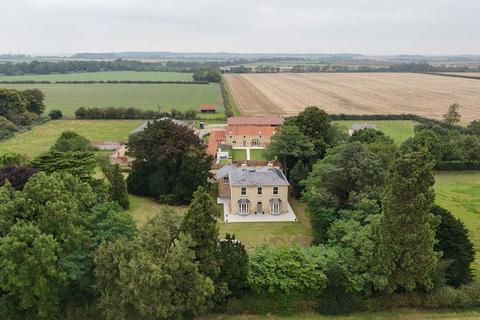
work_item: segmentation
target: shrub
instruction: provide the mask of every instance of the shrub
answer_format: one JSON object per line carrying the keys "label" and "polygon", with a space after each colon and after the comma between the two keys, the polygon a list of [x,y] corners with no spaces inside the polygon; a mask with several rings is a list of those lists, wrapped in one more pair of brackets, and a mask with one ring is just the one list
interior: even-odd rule
{"label": "shrub", "polygon": [[58,119],[63,118],[63,115],[62,111],[58,110],[54,109],[56,110],[51,110],[49,113],[49,117],[53,120],[54,120]]}

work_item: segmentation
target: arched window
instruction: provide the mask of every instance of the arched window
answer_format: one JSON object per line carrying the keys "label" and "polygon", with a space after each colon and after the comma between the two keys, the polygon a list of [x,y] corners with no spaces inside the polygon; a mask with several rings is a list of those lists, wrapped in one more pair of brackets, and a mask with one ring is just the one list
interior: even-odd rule
{"label": "arched window", "polygon": [[282,212],[281,210],[281,206],[282,204],[280,199],[271,199],[270,202],[270,213],[276,215],[276,214],[280,214]]}

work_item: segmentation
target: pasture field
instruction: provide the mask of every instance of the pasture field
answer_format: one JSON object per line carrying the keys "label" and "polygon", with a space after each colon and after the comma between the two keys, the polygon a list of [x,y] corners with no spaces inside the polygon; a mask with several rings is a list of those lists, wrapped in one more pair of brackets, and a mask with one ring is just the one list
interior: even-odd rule
{"label": "pasture field", "polygon": [[329,113],[362,114],[392,114],[411,113],[440,120],[450,104],[457,102],[462,105],[461,113],[463,121],[469,122],[479,117],[480,107],[480,88],[478,80],[409,73],[278,73],[276,74],[230,74],[225,76],[232,94],[242,115],[290,115],[299,113],[307,106],[316,105],[324,109]]}
{"label": "pasture field", "polygon": [[480,308],[471,308],[473,309],[453,310],[428,310],[408,309],[380,312],[374,312],[356,313],[348,315],[321,315],[312,313],[276,316],[272,315],[212,315],[199,317],[198,319],[203,320],[274,320],[339,320],[412,320],[441,320],[480,319]]}
{"label": "pasture field", "polygon": [[193,73],[169,72],[147,72],[125,71],[106,71],[102,72],[86,72],[78,73],[56,74],[50,74],[20,75],[10,76],[0,75],[0,81],[25,81],[29,80],[40,81],[89,81],[126,80],[134,80],[138,81],[142,80],[147,81],[193,81],[192,77]]}
{"label": "pasture field", "polygon": [[0,84],[0,87],[11,88],[22,90],[30,88],[37,88],[43,91],[45,95],[46,114],[53,109],[60,109],[66,117],[73,117],[76,110],[80,107],[133,107],[145,110],[152,110],[157,111],[159,104],[162,108],[161,111],[168,111],[174,108],[183,111],[190,109],[198,110],[198,107],[202,104],[213,104],[217,106],[218,110],[222,111],[223,107],[221,101],[219,85],[211,83],[206,85],[192,84]]}
{"label": "pasture field", "polygon": [[382,131],[388,136],[392,138],[396,142],[397,146],[407,139],[414,136],[414,128],[417,123],[413,121],[405,120],[342,120],[340,121],[333,121],[332,123],[337,125],[343,130],[348,131],[352,124],[357,123],[363,123],[374,124],[377,128],[377,129]]}
{"label": "pasture field", "polygon": [[30,158],[34,157],[47,150],[51,147],[62,132],[70,130],[75,131],[92,141],[126,141],[130,132],[144,122],[144,120],[53,120],[41,125],[37,126],[28,131],[18,134],[10,139],[0,142],[0,154],[4,152],[15,152],[25,155]]}
{"label": "pasture field", "polygon": [[436,185],[435,183],[436,199],[436,203],[441,206],[449,210],[458,218],[463,222],[470,233],[470,237],[475,246],[476,252],[476,260],[473,266],[476,277],[480,280],[480,171],[461,171],[457,172],[447,171],[440,171],[435,174]]}

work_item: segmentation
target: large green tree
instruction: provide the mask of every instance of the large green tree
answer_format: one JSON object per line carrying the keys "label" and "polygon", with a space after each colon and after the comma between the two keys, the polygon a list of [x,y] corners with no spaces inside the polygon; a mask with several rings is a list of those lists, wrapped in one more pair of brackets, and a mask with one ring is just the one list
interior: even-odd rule
{"label": "large green tree", "polygon": [[282,126],[280,130],[273,136],[269,145],[266,150],[266,156],[271,159],[276,157],[282,164],[288,175],[291,169],[299,159],[308,162],[311,160],[315,153],[314,148],[314,144],[301,132],[297,126],[293,125],[286,125],[288,124]]}
{"label": "large green tree", "polygon": [[391,292],[398,289],[412,290],[418,287],[430,289],[433,285],[432,275],[439,259],[439,254],[434,250],[437,221],[430,211],[434,200],[433,186],[434,182],[432,171],[433,164],[427,150],[410,152],[407,148],[401,148],[390,171],[388,183],[382,201],[384,216],[380,225],[376,258],[378,262],[378,268],[387,276],[387,280],[382,289]]}
{"label": "large green tree", "polygon": [[[55,245],[51,251],[44,249],[39,255],[45,254],[45,258],[54,261],[54,267],[44,269],[28,268],[30,262],[24,261],[25,267],[18,276],[26,279],[44,279],[52,276],[53,271],[61,274],[62,283],[56,283],[52,280],[55,290],[35,291],[30,294],[42,294],[40,301],[55,301],[57,307],[49,309],[48,319],[55,318],[60,312],[90,303],[94,297],[93,287],[94,281],[92,256],[99,244],[105,241],[119,237],[131,238],[135,231],[135,226],[131,217],[114,203],[100,203],[97,196],[90,185],[71,175],[56,173],[50,175],[40,172],[31,177],[25,185],[22,191],[15,191],[8,183],[0,189],[0,242],[5,240],[4,244],[14,246],[4,249],[15,253],[18,248],[13,242],[7,241],[15,229],[28,225],[27,229],[40,238]],[[22,292],[13,290],[0,289],[0,300],[10,301],[21,299]],[[11,275],[6,275],[1,281],[11,283],[18,281]],[[25,312],[34,312],[36,307],[25,308]],[[41,280],[43,285],[47,287],[51,285]]]}
{"label": "large green tree", "polygon": [[90,141],[86,138],[73,131],[66,131],[61,133],[61,134],[51,149],[56,151],[65,152],[70,151],[74,152],[77,151],[86,152],[94,150],[90,143]]}
{"label": "large green tree", "polygon": [[190,237],[180,233],[176,218],[170,210],[166,209],[160,215],[148,222],[132,240],[121,238],[102,244],[95,255],[95,272],[99,294],[98,304],[104,319],[172,319],[197,314],[206,310],[206,302],[211,296],[213,292],[213,284],[211,280],[199,272],[194,252],[191,248],[193,243]]}
{"label": "large green tree", "polygon": [[22,114],[26,112],[27,102],[22,93],[16,90],[12,89],[6,89],[0,88],[0,115],[6,118],[16,124],[21,124],[22,120]]}
{"label": "large green tree", "polygon": [[217,278],[219,283],[226,283],[230,295],[238,297],[245,293],[248,287],[247,279],[248,273],[248,256],[244,246],[241,242],[235,239],[235,235],[227,234],[225,238],[220,240],[218,247],[216,259],[220,266],[220,272]]}
{"label": "large green tree", "polygon": [[149,123],[143,132],[130,136],[128,144],[129,154],[135,158],[131,172],[127,180],[128,190],[133,194],[154,196],[163,202],[184,204],[189,202],[194,191],[200,186],[209,187],[208,179],[211,175],[210,170],[213,158],[207,154],[203,143],[189,127],[178,125],[169,120],[159,120]]}
{"label": "large green tree", "polygon": [[22,93],[26,101],[26,108],[28,111],[39,115],[42,114],[45,108],[44,101],[45,96],[41,90],[37,89],[27,89],[22,91]]}
{"label": "large green tree", "polygon": [[316,241],[323,242],[327,240],[327,231],[331,223],[338,218],[337,212],[341,209],[352,209],[365,198],[379,202],[385,184],[386,174],[386,169],[380,156],[370,151],[366,145],[358,142],[340,145],[329,149],[325,158],[317,162],[313,167],[312,171],[304,182],[305,187],[304,198],[307,203],[307,209],[311,215],[312,225]]}
{"label": "large green tree", "polygon": [[63,152],[52,150],[38,156],[31,161],[31,166],[39,170],[50,174],[56,172],[68,173],[78,177],[84,180],[90,180],[97,164],[94,154],[91,152],[82,152],[78,151],[74,152],[71,151]]}
{"label": "large green tree", "polygon": [[7,234],[0,238],[0,318],[5,319],[50,319],[55,318],[59,311],[60,291],[65,279],[65,275],[58,263],[58,257],[60,246],[52,236],[44,234],[33,223],[19,222],[13,226]]}
{"label": "large green tree", "polygon": [[308,137],[315,147],[315,151],[318,158],[323,157],[327,148],[331,146],[332,139],[331,134],[331,122],[327,113],[315,106],[310,106],[306,108],[296,116],[287,119],[287,124],[295,124],[303,134]]}

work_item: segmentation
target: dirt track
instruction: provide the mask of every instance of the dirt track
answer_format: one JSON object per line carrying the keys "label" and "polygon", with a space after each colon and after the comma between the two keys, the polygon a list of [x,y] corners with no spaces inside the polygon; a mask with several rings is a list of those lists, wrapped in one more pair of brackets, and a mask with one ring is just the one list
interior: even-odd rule
{"label": "dirt track", "polygon": [[480,118],[480,81],[467,79],[404,73],[310,73],[302,74],[283,73],[273,74],[226,75],[232,93],[242,114],[249,115],[261,115],[274,114],[285,115],[296,114],[309,105],[316,105],[331,113],[362,114],[389,114],[412,113],[433,118],[440,119],[450,104],[456,102],[462,105],[462,121],[469,121]]}

